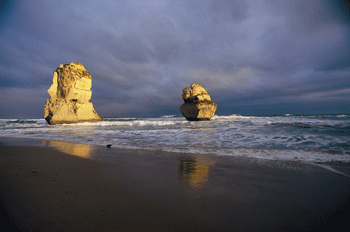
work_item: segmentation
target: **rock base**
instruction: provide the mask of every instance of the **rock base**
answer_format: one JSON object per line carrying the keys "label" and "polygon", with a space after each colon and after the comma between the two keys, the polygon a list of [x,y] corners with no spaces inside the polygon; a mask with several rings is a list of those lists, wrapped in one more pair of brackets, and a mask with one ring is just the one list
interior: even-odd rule
{"label": "rock base", "polygon": [[187,120],[192,121],[207,121],[211,119],[213,117],[217,107],[217,104],[211,101],[206,100],[204,101],[198,101],[190,103],[185,103],[180,106],[180,110],[182,114]]}
{"label": "rock base", "polygon": [[85,103],[80,102],[75,100],[56,99],[54,100],[46,100],[44,119],[50,124],[74,123],[85,122],[94,122],[101,121],[101,117],[96,112],[93,107],[93,104],[89,102]]}

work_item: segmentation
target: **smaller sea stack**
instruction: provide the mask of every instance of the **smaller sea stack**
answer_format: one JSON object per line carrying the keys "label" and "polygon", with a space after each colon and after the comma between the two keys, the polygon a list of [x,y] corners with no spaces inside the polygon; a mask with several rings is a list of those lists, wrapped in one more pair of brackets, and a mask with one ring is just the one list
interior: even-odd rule
{"label": "smaller sea stack", "polygon": [[53,83],[48,90],[51,99],[46,101],[44,119],[50,124],[72,123],[101,121],[101,117],[95,111],[92,103],[89,102],[92,95],[91,86],[92,79],[90,75],[81,63],[76,63],[72,62],[71,64],[61,64],[54,72],[53,79]]}
{"label": "smaller sea stack", "polygon": [[199,84],[192,84],[192,85],[183,89],[182,97],[185,103],[181,105],[180,110],[182,114],[187,120],[192,121],[210,120],[214,115],[217,108],[217,104],[212,101],[208,92]]}

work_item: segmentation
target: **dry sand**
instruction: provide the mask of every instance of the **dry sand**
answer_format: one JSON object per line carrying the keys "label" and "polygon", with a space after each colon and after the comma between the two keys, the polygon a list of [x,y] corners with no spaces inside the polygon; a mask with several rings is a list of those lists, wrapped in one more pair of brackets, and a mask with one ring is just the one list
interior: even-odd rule
{"label": "dry sand", "polygon": [[[293,162],[269,161],[253,159],[170,153],[159,151],[126,150],[102,147],[85,147],[89,145],[63,144],[47,141],[41,146],[0,146],[0,189],[2,209],[8,216],[2,217],[3,225],[12,226],[13,230],[26,231],[317,231],[325,229],[341,231],[348,222],[339,217],[350,213],[348,206],[350,189],[350,178],[314,165]],[[74,156],[66,153],[82,155],[87,154],[90,159]]]}

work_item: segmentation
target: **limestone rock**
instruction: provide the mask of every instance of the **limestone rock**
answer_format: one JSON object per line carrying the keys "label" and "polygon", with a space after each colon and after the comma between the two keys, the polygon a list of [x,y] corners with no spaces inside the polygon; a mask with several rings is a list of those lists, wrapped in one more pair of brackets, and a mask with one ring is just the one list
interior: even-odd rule
{"label": "limestone rock", "polygon": [[90,74],[89,74],[81,63],[76,63],[72,62],[71,64],[61,64],[54,72],[53,79],[53,83],[48,90],[51,99],[46,101],[44,117],[49,124],[71,123],[101,121],[101,117],[95,111],[92,103],[89,102],[92,96],[91,85],[92,79]]}
{"label": "limestone rock", "polygon": [[185,103],[190,103],[196,101],[202,101],[206,100],[211,101],[210,95],[208,93],[200,84],[193,84],[189,87],[186,87],[183,91],[182,97]]}
{"label": "limestone rock", "polygon": [[213,117],[215,112],[217,108],[217,104],[212,101],[208,92],[199,84],[192,84],[190,87],[186,87],[183,91],[182,97],[185,103],[181,105],[180,110],[182,114],[186,119],[190,121],[209,120]]}

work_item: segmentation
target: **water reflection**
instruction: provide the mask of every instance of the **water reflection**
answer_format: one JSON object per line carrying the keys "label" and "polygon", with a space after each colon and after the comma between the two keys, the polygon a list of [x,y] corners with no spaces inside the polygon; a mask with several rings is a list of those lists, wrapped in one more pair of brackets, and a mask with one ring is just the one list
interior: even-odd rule
{"label": "water reflection", "polygon": [[96,149],[93,145],[81,144],[73,143],[58,141],[43,141],[43,144],[48,147],[51,147],[60,151],[68,154],[77,156],[85,158],[89,158]]}
{"label": "water reflection", "polygon": [[191,187],[195,189],[198,189],[204,186],[204,184],[208,181],[209,171],[210,166],[214,165],[214,162],[208,157],[203,155],[193,156],[192,156],[185,155],[180,158],[179,171],[179,175],[180,179],[185,185],[189,185]]}

